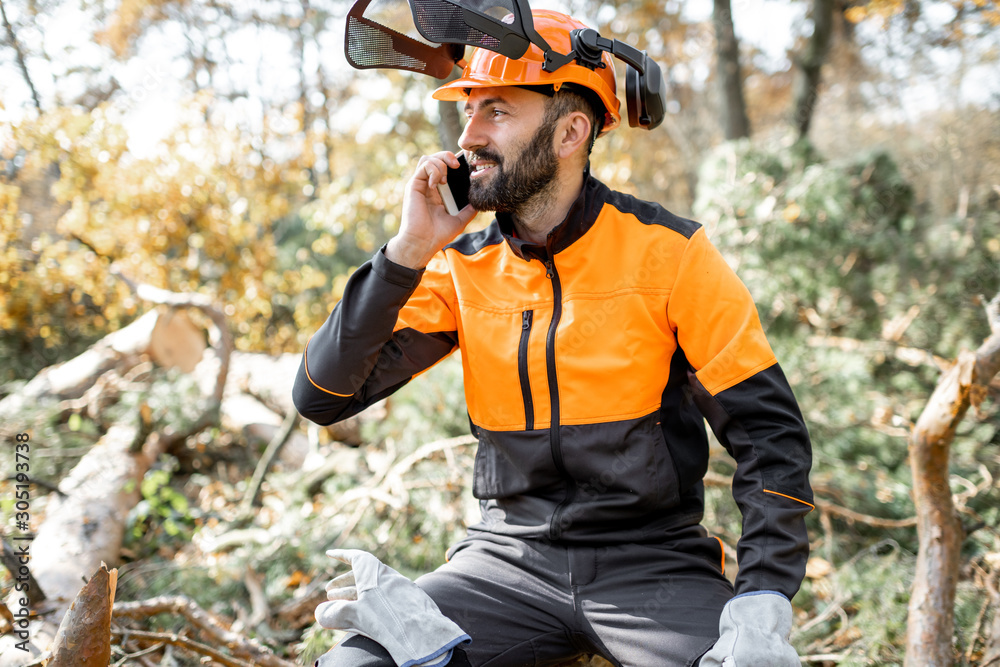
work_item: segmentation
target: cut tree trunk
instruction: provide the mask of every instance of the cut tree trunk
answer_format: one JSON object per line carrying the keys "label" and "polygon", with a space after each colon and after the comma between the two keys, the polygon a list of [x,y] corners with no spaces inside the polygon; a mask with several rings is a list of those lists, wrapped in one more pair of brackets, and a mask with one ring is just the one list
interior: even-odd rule
{"label": "cut tree trunk", "polygon": [[966,535],[954,509],[949,480],[949,461],[950,447],[960,423],[971,405],[978,405],[984,398],[987,386],[1000,369],[1000,294],[987,307],[992,334],[975,353],[964,352],[941,380],[913,429],[910,439],[910,458],[913,475],[913,495],[917,513],[919,548],[914,581],[909,607],[906,660],[905,667],[943,667],[953,664],[954,606],[960,562],[960,547]]}
{"label": "cut tree trunk", "polygon": [[45,667],[107,667],[111,656],[111,623],[117,579],[117,569],[110,570],[102,563],[101,567],[92,575],[64,616],[53,643],[52,655]]}

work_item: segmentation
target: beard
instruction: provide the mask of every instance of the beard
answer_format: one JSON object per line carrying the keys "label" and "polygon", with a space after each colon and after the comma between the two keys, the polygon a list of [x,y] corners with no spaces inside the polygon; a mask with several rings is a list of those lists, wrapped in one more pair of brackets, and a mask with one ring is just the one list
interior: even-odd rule
{"label": "beard", "polygon": [[558,160],[552,145],[555,129],[555,123],[543,122],[525,148],[517,155],[509,160],[497,152],[487,149],[476,151],[475,157],[496,163],[495,173],[488,183],[474,181],[470,184],[469,203],[478,211],[491,211],[499,213],[516,213],[529,201],[552,186],[558,169]]}

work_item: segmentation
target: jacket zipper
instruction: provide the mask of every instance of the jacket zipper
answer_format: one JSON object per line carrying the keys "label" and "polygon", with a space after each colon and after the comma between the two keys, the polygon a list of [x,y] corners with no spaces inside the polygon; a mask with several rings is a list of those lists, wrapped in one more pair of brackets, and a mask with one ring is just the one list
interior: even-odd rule
{"label": "jacket zipper", "polygon": [[518,350],[518,369],[525,412],[525,430],[533,430],[534,424],[533,406],[528,369],[528,347],[533,319],[533,310],[527,310],[522,312],[522,327]]}
{"label": "jacket zipper", "polygon": [[553,261],[550,248],[549,258],[545,263],[547,277],[552,283],[554,303],[552,319],[549,326],[546,339],[546,362],[551,408],[550,449],[556,469],[566,482],[567,488],[565,499],[556,507],[550,520],[549,531],[549,539],[559,539],[561,533],[560,518],[565,509],[574,499],[576,491],[576,481],[566,473],[562,453],[560,435],[560,417],[558,388],[555,359],[555,344],[556,332],[562,313],[561,292],[561,283]]}

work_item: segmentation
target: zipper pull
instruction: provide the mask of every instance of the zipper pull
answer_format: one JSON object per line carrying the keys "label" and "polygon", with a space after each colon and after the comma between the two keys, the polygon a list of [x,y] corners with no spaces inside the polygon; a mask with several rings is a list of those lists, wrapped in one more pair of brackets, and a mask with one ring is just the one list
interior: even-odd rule
{"label": "zipper pull", "polygon": [[524,311],[522,315],[522,329],[525,330],[530,329],[531,325],[532,315],[532,311]]}
{"label": "zipper pull", "polygon": [[554,275],[554,265],[551,259],[545,262],[546,271],[546,278],[552,279]]}

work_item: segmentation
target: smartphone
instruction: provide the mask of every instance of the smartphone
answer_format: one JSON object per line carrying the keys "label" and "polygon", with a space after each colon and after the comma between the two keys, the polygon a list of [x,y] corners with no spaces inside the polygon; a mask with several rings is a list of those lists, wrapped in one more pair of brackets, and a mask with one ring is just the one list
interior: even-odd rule
{"label": "smartphone", "polygon": [[449,214],[456,215],[468,204],[468,193],[470,185],[470,169],[463,152],[457,156],[460,163],[460,167],[453,169],[449,167],[447,175],[447,184],[439,184],[437,187]]}

